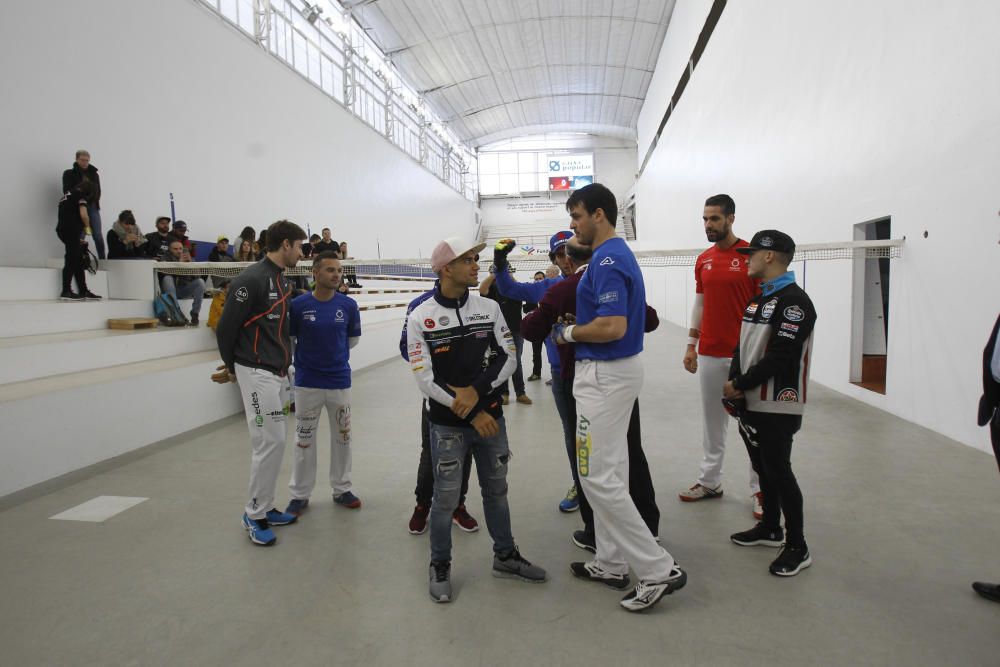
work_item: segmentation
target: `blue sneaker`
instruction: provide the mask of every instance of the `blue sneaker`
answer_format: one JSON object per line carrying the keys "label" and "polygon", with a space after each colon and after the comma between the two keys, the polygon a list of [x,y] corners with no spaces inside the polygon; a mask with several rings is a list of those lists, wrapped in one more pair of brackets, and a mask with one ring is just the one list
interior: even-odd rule
{"label": "blue sneaker", "polygon": [[285,510],[285,513],[293,515],[297,517],[304,513],[309,504],[309,498],[304,499],[292,499],[289,503]]}
{"label": "blue sneaker", "polygon": [[273,508],[267,511],[266,516],[268,523],[276,526],[287,525],[296,522],[298,517],[293,514],[280,512],[277,508]]}
{"label": "blue sneaker", "polygon": [[351,509],[356,509],[361,507],[361,500],[350,491],[348,491],[339,495],[335,495],[333,498],[334,503]]}
{"label": "blue sneaker", "polygon": [[575,484],[568,491],[565,497],[559,504],[559,511],[566,513],[570,513],[579,510],[579,503],[578,494]]}
{"label": "blue sneaker", "polygon": [[242,517],[242,525],[248,531],[250,540],[255,544],[263,546],[270,546],[276,544],[276,538],[268,523],[267,519],[250,519],[245,512]]}

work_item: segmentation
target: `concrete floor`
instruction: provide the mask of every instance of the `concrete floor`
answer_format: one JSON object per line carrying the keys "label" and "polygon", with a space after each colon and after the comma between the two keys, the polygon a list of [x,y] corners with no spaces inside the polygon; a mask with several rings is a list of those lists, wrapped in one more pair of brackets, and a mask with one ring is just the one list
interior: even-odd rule
{"label": "concrete floor", "polygon": [[[406,533],[419,448],[419,398],[405,364],[398,360],[356,375],[354,392],[355,486],[365,505],[358,512],[332,506],[327,488],[318,487],[311,510],[297,525],[279,528],[276,548],[253,547],[239,525],[249,459],[246,426],[234,417],[0,512],[0,663],[7,665],[638,665],[660,664],[766,665],[1000,665],[1000,605],[980,599],[969,588],[974,579],[999,580],[1000,481],[993,458],[818,386],[792,457],[806,500],[806,532],[815,564],[796,578],[778,579],[766,571],[775,550],[732,546],[728,534],[751,526],[745,452],[732,428],[724,499],[691,505],[679,503],[675,492],[694,482],[701,452],[697,380],[680,370],[683,330],[667,326],[647,339],[647,376],[642,401],[645,447],[658,490],[664,542],[689,573],[689,585],[645,615],[628,614],[618,606],[619,592],[573,579],[567,564],[587,556],[568,539],[581,520],[555,509],[571,480],[552,399],[542,382],[528,384],[535,406],[510,406],[507,423],[514,457],[509,475],[513,532],[526,557],[548,569],[551,581],[538,586],[490,577],[491,551],[486,530],[470,535],[455,529],[453,577],[458,599],[450,605],[434,605],[427,595],[428,539]],[[100,524],[48,520],[51,516],[100,495],[144,496],[150,499]],[[481,501],[472,493],[468,508],[481,520]],[[284,472],[278,493],[281,506],[288,500]]]}

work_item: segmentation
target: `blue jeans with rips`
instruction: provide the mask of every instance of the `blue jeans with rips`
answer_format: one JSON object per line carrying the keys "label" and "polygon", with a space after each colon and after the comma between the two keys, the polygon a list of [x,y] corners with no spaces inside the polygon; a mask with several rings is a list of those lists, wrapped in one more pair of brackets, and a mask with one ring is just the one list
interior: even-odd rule
{"label": "blue jeans with rips", "polygon": [[483,438],[472,428],[430,424],[431,454],[434,478],[434,492],[430,518],[431,557],[433,561],[451,561],[451,537],[452,515],[459,503],[466,452],[471,448],[475,461],[482,495],[485,521],[497,554],[506,554],[515,548],[510,522],[510,513],[507,498],[507,469],[510,456],[504,418],[499,417],[499,434],[489,438]]}

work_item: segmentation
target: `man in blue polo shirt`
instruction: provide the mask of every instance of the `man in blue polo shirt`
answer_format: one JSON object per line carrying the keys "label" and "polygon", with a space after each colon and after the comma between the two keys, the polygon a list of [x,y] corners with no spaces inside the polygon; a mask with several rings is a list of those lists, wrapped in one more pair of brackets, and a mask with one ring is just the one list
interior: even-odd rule
{"label": "man in blue polo shirt", "polygon": [[296,443],[290,487],[291,500],[285,512],[299,516],[306,508],[315,485],[317,464],[316,435],[319,419],[324,407],[327,411],[331,434],[330,482],[333,489],[333,499],[336,504],[353,509],[361,507],[361,502],[351,490],[351,406],[350,402],[351,370],[349,364],[350,349],[356,345],[361,335],[359,308],[355,300],[338,292],[343,276],[343,270],[336,252],[322,252],[313,261],[314,291],[293,299],[290,316],[290,333],[296,340],[294,356],[296,395]]}
{"label": "man in blue polo shirt", "polygon": [[577,190],[566,202],[572,221],[570,225],[581,243],[593,248],[593,257],[577,287],[576,324],[556,324],[552,334],[556,344],[575,343],[576,370],[573,391],[577,406],[577,465],[580,480],[595,517],[596,559],[570,564],[574,576],[622,590],[628,587],[630,565],[639,581],[620,603],[628,611],[642,611],[655,605],[663,596],[685,586],[687,575],[657,541],[640,515],[628,492],[629,467],[627,433],[631,412],[643,383],[643,369],[639,354],[643,348],[646,305],[643,277],[636,259],[624,241],[616,236],[617,204],[614,195],[604,186],[596,183]]}

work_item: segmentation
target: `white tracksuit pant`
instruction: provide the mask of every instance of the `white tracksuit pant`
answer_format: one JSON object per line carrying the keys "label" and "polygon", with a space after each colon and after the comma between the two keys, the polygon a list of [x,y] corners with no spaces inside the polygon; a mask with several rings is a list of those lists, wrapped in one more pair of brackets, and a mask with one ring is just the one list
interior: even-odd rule
{"label": "white tracksuit pant", "polygon": [[632,409],[643,382],[643,364],[637,356],[609,361],[576,361],[573,391],[577,405],[577,464],[581,483],[594,513],[596,544],[596,559],[599,566],[613,573],[626,574],[630,566],[641,581],[664,581],[669,577],[674,561],[671,555],[657,543],[637,510],[628,490],[629,468],[627,441],[627,431]]}
{"label": "white tracksuit pant", "polygon": [[[703,409],[703,445],[704,457],[701,465],[698,483],[712,489],[718,488],[722,481],[722,470],[725,453],[727,428],[731,419],[721,402],[723,385],[727,382],[731,362],[730,358],[699,355],[698,360],[698,371]],[[748,460],[751,493],[760,492],[758,477]]]}
{"label": "white tracksuit pant", "polygon": [[286,379],[265,370],[235,364],[235,370],[244,405],[252,449],[249,491],[249,500],[244,510],[251,519],[264,519],[267,511],[274,507],[276,486],[286,441],[287,387]]}
{"label": "white tracksuit pant", "polygon": [[352,490],[351,477],[352,460],[351,445],[351,389],[327,389],[300,387],[295,387],[296,403],[296,446],[294,451],[292,476],[289,484],[290,494],[293,499],[308,499],[315,487],[317,467],[316,437],[321,413],[326,408],[331,433],[330,440],[331,450],[329,476],[334,496]]}

